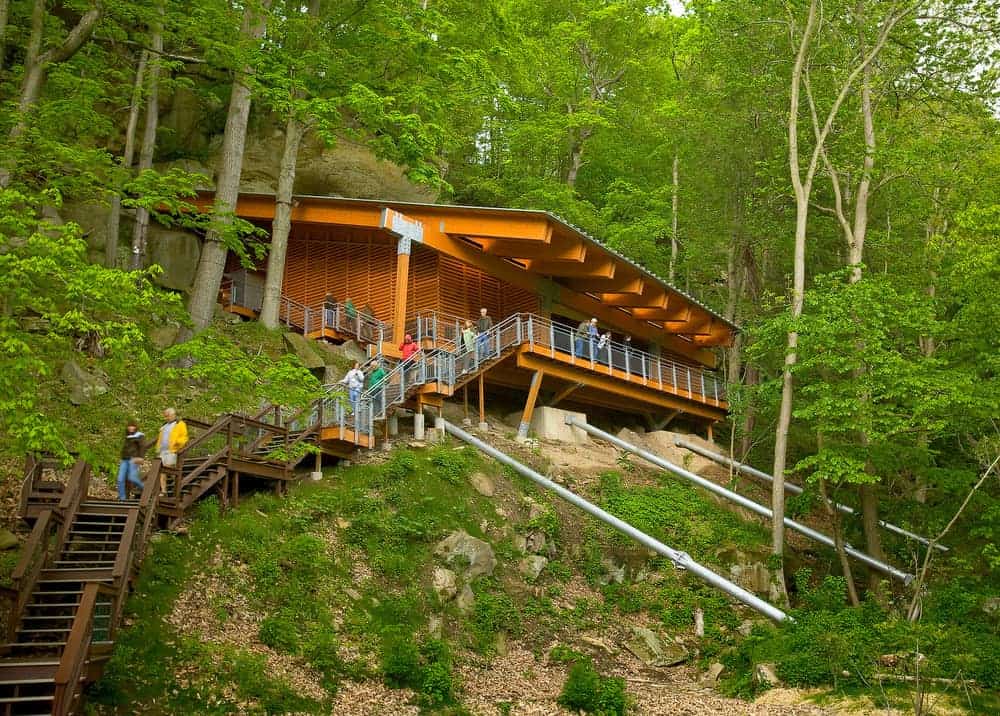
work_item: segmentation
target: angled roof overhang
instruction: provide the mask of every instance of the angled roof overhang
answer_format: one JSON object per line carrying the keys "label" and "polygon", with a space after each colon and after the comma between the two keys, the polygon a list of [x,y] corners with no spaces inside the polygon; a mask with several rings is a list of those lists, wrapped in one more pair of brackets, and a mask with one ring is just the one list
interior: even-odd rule
{"label": "angled roof overhang", "polygon": [[[576,313],[595,316],[614,328],[659,343],[668,349],[707,365],[715,365],[716,358],[709,348],[731,344],[738,327],[702,303],[590,235],[545,211],[296,195],[293,201],[292,222],[369,229],[398,235],[386,222],[383,210],[388,208],[421,225],[421,243],[472,264],[513,284],[538,292],[540,279],[559,286],[557,303]],[[264,194],[240,194],[235,214],[245,219],[267,221],[274,218],[275,196]],[[196,202],[203,209],[209,209],[214,194],[205,191]]]}

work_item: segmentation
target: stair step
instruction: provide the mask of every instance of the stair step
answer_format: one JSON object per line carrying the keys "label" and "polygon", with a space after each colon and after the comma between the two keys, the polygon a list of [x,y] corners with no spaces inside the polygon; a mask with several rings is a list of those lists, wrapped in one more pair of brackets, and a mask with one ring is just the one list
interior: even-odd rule
{"label": "stair step", "polygon": [[80,606],[80,602],[32,602],[25,607],[27,608],[50,609],[56,607],[76,607]]}
{"label": "stair step", "polygon": [[36,703],[53,700],[53,694],[42,694],[40,695],[11,697],[5,696],[0,696],[0,704]]}
{"label": "stair step", "polygon": [[18,629],[17,634],[51,634],[55,633],[60,634],[67,634],[71,631],[72,627],[68,627],[64,628],[38,628]]}
{"label": "stair step", "polygon": [[83,593],[82,590],[71,591],[65,590],[42,590],[38,591],[33,591],[31,595],[80,595]]}

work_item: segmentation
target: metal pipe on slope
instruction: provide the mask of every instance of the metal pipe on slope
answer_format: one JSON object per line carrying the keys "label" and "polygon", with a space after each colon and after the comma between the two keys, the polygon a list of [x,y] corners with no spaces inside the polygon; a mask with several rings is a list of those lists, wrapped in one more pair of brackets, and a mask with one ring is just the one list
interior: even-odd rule
{"label": "metal pipe on slope", "polygon": [[[772,510],[699,476],[660,457],[593,426],[582,422],[571,416],[567,416],[565,420],[567,424],[580,428],[589,433],[634,454],[663,469],[687,480],[769,519],[773,518]],[[915,578],[911,575],[855,549],[845,545],[845,552],[856,560],[908,584]],[[782,520],[786,526],[824,545],[835,548],[835,542],[829,537],[789,518]]]}
{"label": "metal pipe on slope", "polygon": [[[675,445],[684,448],[723,465],[731,467],[735,470],[744,474],[761,479],[769,483],[773,482],[773,476],[746,464],[737,461],[726,456],[680,438],[675,438]],[[931,540],[911,532],[894,524],[879,520],[878,524],[885,529],[930,547]],[[830,501],[838,511],[856,517],[856,511],[849,506]],[[785,489],[789,492],[800,495],[803,491],[803,487],[785,481]],[[949,551],[948,547],[934,542],[934,547],[941,551]]]}
{"label": "metal pipe on slope", "polygon": [[776,622],[782,622],[791,619],[786,613],[762,599],[717,574],[694,560],[684,552],[675,550],[637,529],[542,475],[492,446],[475,437],[447,421],[441,421],[446,431],[504,464],[546,489],[554,492],[566,501],[609,525],[659,554],[668,558],[677,566],[691,572],[710,585],[721,590]]}

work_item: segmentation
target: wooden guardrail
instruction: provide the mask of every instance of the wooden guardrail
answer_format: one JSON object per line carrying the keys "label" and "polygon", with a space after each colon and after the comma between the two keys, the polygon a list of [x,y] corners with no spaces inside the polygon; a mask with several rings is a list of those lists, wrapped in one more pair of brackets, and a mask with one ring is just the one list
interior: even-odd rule
{"label": "wooden guardrail", "polygon": [[93,638],[94,618],[98,595],[102,591],[102,585],[98,582],[87,582],[84,586],[81,601],[76,614],[54,678],[55,688],[52,713],[56,716],[66,716],[73,711],[82,693],[82,685],[81,681]]}

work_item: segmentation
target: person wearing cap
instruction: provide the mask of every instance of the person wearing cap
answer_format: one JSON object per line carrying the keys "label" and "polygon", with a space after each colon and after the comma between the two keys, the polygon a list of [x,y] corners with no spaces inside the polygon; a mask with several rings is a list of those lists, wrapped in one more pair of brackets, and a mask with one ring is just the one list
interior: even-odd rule
{"label": "person wearing cap", "polygon": [[483,307],[480,310],[480,316],[476,323],[476,327],[478,331],[477,347],[480,360],[489,352],[489,332],[493,327],[493,320],[488,314],[487,308]]}

